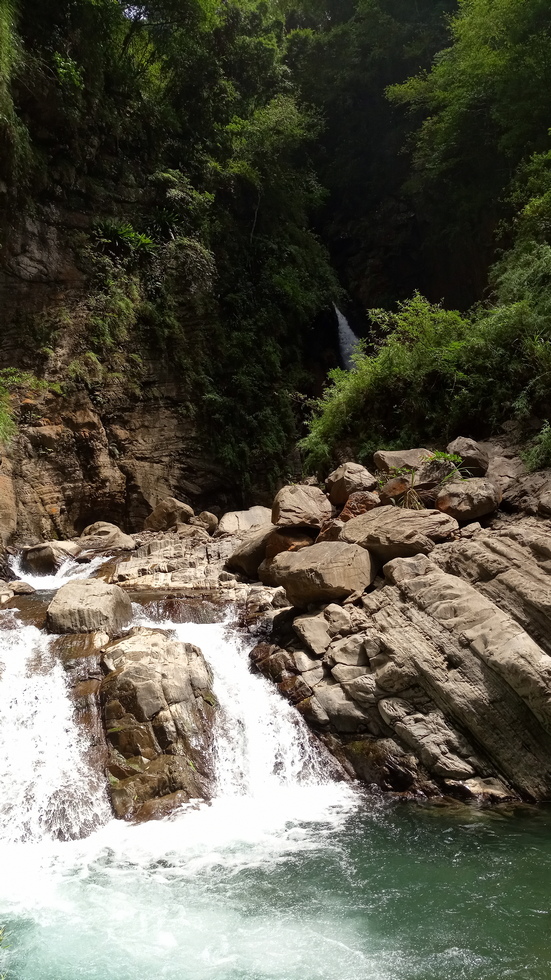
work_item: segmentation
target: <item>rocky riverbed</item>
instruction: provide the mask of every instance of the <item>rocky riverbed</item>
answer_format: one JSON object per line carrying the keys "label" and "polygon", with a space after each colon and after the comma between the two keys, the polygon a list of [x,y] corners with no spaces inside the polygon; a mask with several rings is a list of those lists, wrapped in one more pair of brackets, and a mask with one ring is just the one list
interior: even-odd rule
{"label": "rocky riverbed", "polygon": [[[30,543],[19,556],[18,578],[1,583],[0,602],[57,634],[59,651],[72,678],[78,712],[94,729],[96,750],[106,773],[115,815],[132,820],[159,818],[192,799],[208,799],[212,791],[212,724],[218,707],[202,651],[155,628],[170,605],[170,619],[190,600],[207,601],[219,617],[229,608],[251,640],[251,667],[270,678],[334,759],[333,767],[341,776],[408,797],[452,797],[493,803],[507,800],[548,801],[551,797],[551,529],[548,473],[528,475],[506,446],[457,439],[446,455],[423,448],[400,453],[377,452],[372,470],[347,462],[329,475],[323,488],[314,481],[282,487],[271,508],[256,507],[218,517],[165,497],[147,518],[143,531],[129,535],[113,525],[98,521],[73,540]],[[28,584],[70,562],[75,569],[93,560],[98,566],[90,579],[70,580],[43,604]],[[143,602],[156,613],[137,625],[131,600]]]}

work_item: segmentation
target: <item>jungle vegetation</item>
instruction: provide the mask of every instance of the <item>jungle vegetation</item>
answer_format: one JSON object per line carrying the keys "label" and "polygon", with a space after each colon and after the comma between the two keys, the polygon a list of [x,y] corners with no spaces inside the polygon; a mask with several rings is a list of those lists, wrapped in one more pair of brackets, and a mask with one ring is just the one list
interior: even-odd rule
{"label": "jungle vegetation", "polygon": [[69,242],[86,277],[87,291],[78,308],[47,316],[35,334],[46,365],[64,329],[79,329],[82,348],[67,367],[67,383],[98,390],[108,377],[133,377],[139,386],[143,346],[177,372],[182,387],[182,408],[209,439],[220,462],[246,486],[259,473],[277,480],[289,449],[301,432],[297,408],[314,388],[306,370],[333,302],[349,302],[367,314],[366,336],[354,373],[335,372],[313,412],[304,444],[307,466],[323,466],[345,445],[365,457],[374,446],[488,431],[510,417],[547,419],[550,387],[551,245],[551,10],[544,0],[178,0],[130,4],[114,0],[0,0],[0,231],[6,249],[23,215],[80,216],[67,222]]}

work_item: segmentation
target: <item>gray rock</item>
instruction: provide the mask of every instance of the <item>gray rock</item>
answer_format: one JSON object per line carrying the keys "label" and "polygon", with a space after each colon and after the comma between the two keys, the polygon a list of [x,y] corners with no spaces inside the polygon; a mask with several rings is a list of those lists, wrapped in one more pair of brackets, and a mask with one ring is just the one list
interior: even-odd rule
{"label": "gray rock", "polygon": [[100,580],[89,579],[70,582],[60,588],[49,605],[47,611],[47,623],[50,631],[56,633],[84,633],[99,630],[104,630],[111,635],[119,634],[132,620],[132,608],[130,600],[125,592],[117,586],[107,584]]}
{"label": "gray rock", "polygon": [[107,550],[111,549],[116,550],[134,550],[136,547],[136,542],[131,536],[126,534],[114,524],[99,521],[85,528],[81,535],[80,544],[83,550]]}
{"label": "gray rock", "polygon": [[470,438],[463,437],[459,437],[448,444],[447,449],[448,453],[461,456],[462,462],[462,466],[473,476],[484,476],[488,470],[489,462],[489,454],[483,446]]}
{"label": "gray rock", "polygon": [[296,617],[293,622],[293,627],[299,638],[303,640],[313,653],[319,656],[323,655],[329,645],[331,638],[329,632],[327,621],[323,613],[313,613]]}

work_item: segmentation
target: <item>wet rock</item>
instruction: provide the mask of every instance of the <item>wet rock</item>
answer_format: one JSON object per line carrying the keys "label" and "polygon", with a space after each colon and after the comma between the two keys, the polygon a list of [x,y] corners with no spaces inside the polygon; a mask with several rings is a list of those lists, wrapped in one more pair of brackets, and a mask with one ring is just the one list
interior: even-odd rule
{"label": "wet rock", "polygon": [[346,503],[351,494],[364,491],[372,491],[377,485],[377,479],[364,467],[357,463],[348,462],[341,465],[326,478],[326,488],[331,504],[341,506]]}
{"label": "wet rock", "polygon": [[144,524],[145,530],[160,531],[165,531],[179,524],[188,524],[190,520],[194,515],[193,508],[183,502],[172,497],[168,497],[160,502],[146,519]]}
{"label": "wet rock", "polygon": [[439,492],[436,498],[435,507],[442,512],[454,518],[459,522],[469,522],[492,513],[498,508],[502,498],[501,491],[492,483],[488,480],[483,478],[473,478],[455,482],[446,483]]}
{"label": "wet rock", "polygon": [[9,582],[10,588],[15,595],[31,595],[36,591],[34,587],[27,583],[19,580]]}
{"label": "wet rock", "polygon": [[47,621],[49,632],[60,633],[82,633],[103,630],[111,635],[119,634],[132,620],[132,608],[130,600],[124,591],[117,586],[107,584],[99,580],[88,579],[70,582],[60,588],[47,609]]}
{"label": "wet rock", "polygon": [[54,574],[69,557],[77,558],[82,550],[82,545],[72,541],[51,541],[32,546],[22,547],[22,567],[24,571],[39,575],[47,575]]}
{"label": "wet rock", "polygon": [[281,553],[271,562],[270,575],[273,582],[284,587],[291,604],[300,607],[313,603],[330,602],[348,597],[355,593],[360,593],[374,580],[376,573],[376,566],[371,556],[362,548],[340,542],[325,542],[294,553]]}
{"label": "wet rock", "polygon": [[331,505],[325,494],[318,487],[299,485],[285,486],[279,491],[274,500],[272,511],[272,523],[278,527],[299,526],[307,526],[319,529],[323,522],[331,517]]}
{"label": "wet rock", "polygon": [[[200,650],[193,645],[176,641],[163,630],[135,628],[125,637],[108,645],[104,654],[104,666],[109,672],[102,683],[101,693],[107,738],[112,751],[109,765],[111,794],[116,815],[125,819],[152,819],[192,799],[208,799],[211,783],[211,733],[216,701],[212,692],[212,676]],[[151,800],[165,800],[162,805],[150,804]]]}
{"label": "wet rock", "polygon": [[458,531],[459,525],[455,519],[437,510],[412,510],[390,506],[378,508],[347,522],[340,534],[340,541],[361,546],[367,549],[382,560],[387,561],[395,557],[408,557],[419,553],[428,554],[433,549],[435,542],[444,541]]}
{"label": "wet rock", "polygon": [[447,453],[461,456],[461,466],[469,472],[473,477],[484,476],[488,470],[489,462],[489,455],[485,447],[470,438],[458,437],[447,445]]}

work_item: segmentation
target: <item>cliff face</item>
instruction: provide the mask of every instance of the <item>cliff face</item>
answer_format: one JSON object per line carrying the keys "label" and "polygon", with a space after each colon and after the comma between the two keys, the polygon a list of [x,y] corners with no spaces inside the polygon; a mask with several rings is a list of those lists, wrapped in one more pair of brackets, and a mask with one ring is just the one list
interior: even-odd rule
{"label": "cliff face", "polygon": [[199,509],[233,506],[239,496],[201,441],[196,427],[183,406],[189,405],[189,392],[173,368],[136,341],[133,350],[141,361],[139,385],[131,384],[123,372],[113,373],[100,384],[64,384],[78,329],[78,318],[69,316],[54,335],[55,351],[40,349],[40,331],[36,324],[58,310],[75,311],[86,293],[87,284],[65,239],[81,218],[50,210],[44,218],[26,218],[18,230],[11,231],[0,274],[0,367],[30,370],[46,380],[43,390],[27,390],[24,384],[16,386],[10,398],[17,435],[3,451],[0,472],[0,534],[3,543],[72,536],[97,519],[112,520],[130,530],[142,529],[143,520],[161,498],[173,495]]}

